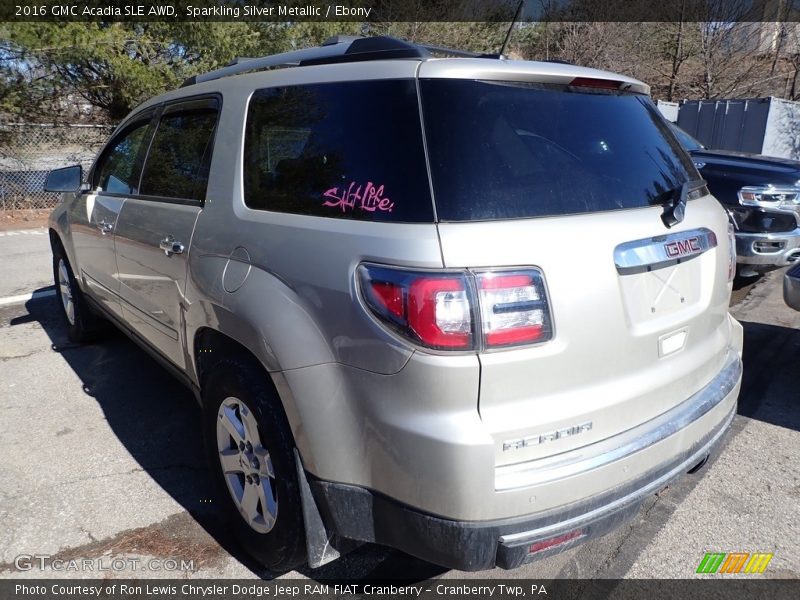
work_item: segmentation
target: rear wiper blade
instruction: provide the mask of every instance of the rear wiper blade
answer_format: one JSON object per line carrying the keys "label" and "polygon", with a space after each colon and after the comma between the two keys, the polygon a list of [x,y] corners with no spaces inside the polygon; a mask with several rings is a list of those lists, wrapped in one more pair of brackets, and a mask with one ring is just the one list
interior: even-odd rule
{"label": "rear wiper blade", "polygon": [[686,203],[689,193],[705,186],[706,182],[701,179],[687,180],[681,185],[666,191],[658,197],[660,198],[665,197],[664,201],[658,203],[663,205],[664,210],[661,216],[662,221],[668,229],[683,221],[685,214]]}

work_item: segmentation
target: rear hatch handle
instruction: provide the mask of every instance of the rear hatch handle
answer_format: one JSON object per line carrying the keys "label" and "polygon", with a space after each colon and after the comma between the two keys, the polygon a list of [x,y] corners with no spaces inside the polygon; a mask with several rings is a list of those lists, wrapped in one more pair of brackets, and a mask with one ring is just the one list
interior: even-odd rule
{"label": "rear hatch handle", "polygon": [[717,246],[717,239],[714,232],[706,228],[699,228],[686,231],[637,240],[624,243],[617,246],[614,251],[614,258],[616,269],[620,275],[625,275],[649,271],[688,261]]}

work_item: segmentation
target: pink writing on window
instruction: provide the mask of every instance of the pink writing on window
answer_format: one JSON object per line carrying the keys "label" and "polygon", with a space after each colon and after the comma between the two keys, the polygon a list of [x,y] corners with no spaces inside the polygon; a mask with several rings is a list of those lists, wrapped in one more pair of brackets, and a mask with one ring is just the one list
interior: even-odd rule
{"label": "pink writing on window", "polygon": [[358,209],[370,212],[380,211],[391,212],[394,204],[389,198],[384,196],[384,185],[376,187],[373,183],[368,181],[364,186],[360,185],[355,182],[351,182],[348,187],[344,188],[340,192],[338,187],[330,188],[322,194],[325,199],[323,206],[334,207],[340,207],[343,213],[352,210]]}

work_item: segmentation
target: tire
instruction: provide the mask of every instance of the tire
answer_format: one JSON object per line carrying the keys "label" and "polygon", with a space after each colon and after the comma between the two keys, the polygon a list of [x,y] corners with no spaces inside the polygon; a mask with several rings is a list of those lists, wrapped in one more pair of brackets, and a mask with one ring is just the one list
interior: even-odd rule
{"label": "tire", "polygon": [[[305,532],[293,450],[294,440],[281,404],[266,372],[254,360],[230,358],[216,364],[204,380],[202,391],[203,415],[205,445],[218,502],[222,507],[239,541],[248,553],[274,573],[287,572],[306,562]],[[223,461],[227,473],[223,474]]]}
{"label": "tire", "polygon": [[53,271],[57,297],[67,328],[70,341],[77,343],[85,343],[94,340],[102,327],[102,319],[91,311],[84,296],[77,283],[63,247],[56,245],[53,249]]}

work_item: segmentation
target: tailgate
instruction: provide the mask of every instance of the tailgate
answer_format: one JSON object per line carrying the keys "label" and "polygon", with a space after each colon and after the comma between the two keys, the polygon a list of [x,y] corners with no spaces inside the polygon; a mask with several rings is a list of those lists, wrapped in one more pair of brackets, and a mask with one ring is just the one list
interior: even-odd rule
{"label": "tailgate", "polygon": [[[557,454],[619,434],[672,409],[710,381],[723,365],[730,340],[727,217],[713,196],[690,201],[684,221],[665,234],[660,207],[598,214],[498,222],[443,224],[439,225],[445,267],[482,267],[535,266],[541,269],[547,286],[553,321],[554,337],[543,344],[481,353],[480,415],[495,439],[497,465],[511,464]],[[639,267],[630,264],[633,246],[643,260]],[[624,255],[629,264],[618,265]]]}

